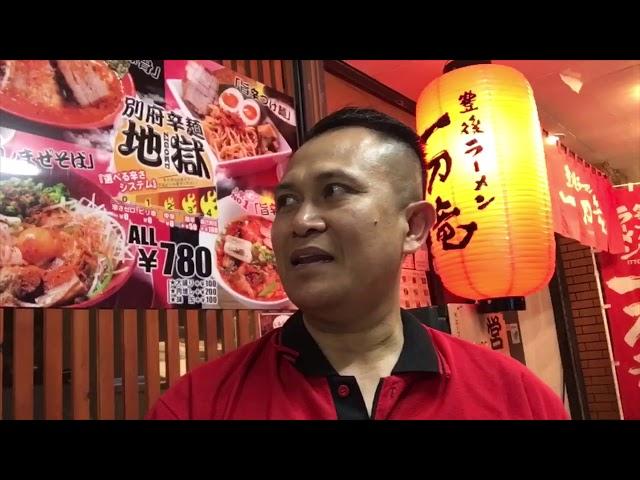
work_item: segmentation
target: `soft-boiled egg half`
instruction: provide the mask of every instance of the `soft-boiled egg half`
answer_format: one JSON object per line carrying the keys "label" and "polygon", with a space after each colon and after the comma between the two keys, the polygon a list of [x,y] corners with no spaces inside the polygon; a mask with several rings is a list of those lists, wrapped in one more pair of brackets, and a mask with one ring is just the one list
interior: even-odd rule
{"label": "soft-boiled egg half", "polygon": [[231,87],[223,91],[219,98],[218,102],[221,108],[229,112],[238,113],[238,112],[243,101],[243,97],[241,93],[236,89]]}
{"label": "soft-boiled egg half", "polygon": [[258,124],[260,120],[260,106],[255,100],[251,99],[245,99],[242,103],[240,107],[239,114],[245,125],[250,126],[254,126]]}

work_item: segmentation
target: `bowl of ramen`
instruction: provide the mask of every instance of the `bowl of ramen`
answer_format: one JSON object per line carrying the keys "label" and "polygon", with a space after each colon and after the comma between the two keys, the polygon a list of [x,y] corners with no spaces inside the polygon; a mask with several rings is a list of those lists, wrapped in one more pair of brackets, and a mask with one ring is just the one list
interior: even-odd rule
{"label": "bowl of ramen", "polygon": [[284,307],[289,303],[280,278],[277,272],[275,258],[271,241],[271,221],[263,217],[252,215],[242,214],[221,226],[216,245],[216,266],[214,270],[218,283],[237,300],[251,308],[259,309]]}
{"label": "bowl of ramen", "polygon": [[235,175],[242,175],[271,167],[280,160],[288,158],[293,151],[269,117],[269,109],[252,98],[247,98],[235,87],[228,85],[221,85],[214,70],[198,62],[190,61],[186,65],[184,79],[169,79],[165,82],[183,113],[202,122],[205,138],[219,163],[219,167],[228,171]]}
{"label": "bowl of ramen", "polygon": [[0,307],[66,307],[85,308],[95,306],[117,292],[129,279],[135,267],[135,250],[126,243],[126,225],[104,207],[110,203],[110,197],[82,177],[65,171],[37,178],[14,176],[0,176]]}
{"label": "bowl of ramen", "polygon": [[35,122],[71,129],[87,129],[111,126],[123,106],[123,101],[126,95],[132,96],[136,93],[131,75],[119,69],[113,69],[106,61],[92,60],[0,60],[0,109]]}

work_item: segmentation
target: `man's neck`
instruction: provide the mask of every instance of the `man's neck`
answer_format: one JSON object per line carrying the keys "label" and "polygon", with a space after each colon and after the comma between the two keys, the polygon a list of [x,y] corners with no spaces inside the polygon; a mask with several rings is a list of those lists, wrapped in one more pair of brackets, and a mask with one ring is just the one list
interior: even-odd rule
{"label": "man's neck", "polygon": [[398,359],[404,343],[403,329],[399,304],[394,302],[387,306],[378,304],[377,308],[358,312],[344,308],[330,317],[304,312],[304,320],[306,327],[329,361],[340,374],[359,376],[358,373],[366,372],[372,374],[376,373],[379,377],[388,376]]}

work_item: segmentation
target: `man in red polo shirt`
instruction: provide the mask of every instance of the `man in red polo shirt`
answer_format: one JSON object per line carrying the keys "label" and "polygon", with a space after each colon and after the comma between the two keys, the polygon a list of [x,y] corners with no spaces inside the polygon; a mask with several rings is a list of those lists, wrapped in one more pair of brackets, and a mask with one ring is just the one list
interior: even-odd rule
{"label": "man in red polo shirt", "polygon": [[523,365],[508,357],[429,328],[400,308],[398,291],[403,257],[422,246],[434,221],[434,208],[424,200],[425,173],[418,138],[413,131],[389,116],[372,110],[349,108],[336,112],[318,123],[291,160],[276,193],[277,215],[271,232],[279,272],[288,296],[301,309],[282,326],[256,341],[188,373],[158,400],[146,417],[150,419],[564,419],[568,416],[559,398]]}

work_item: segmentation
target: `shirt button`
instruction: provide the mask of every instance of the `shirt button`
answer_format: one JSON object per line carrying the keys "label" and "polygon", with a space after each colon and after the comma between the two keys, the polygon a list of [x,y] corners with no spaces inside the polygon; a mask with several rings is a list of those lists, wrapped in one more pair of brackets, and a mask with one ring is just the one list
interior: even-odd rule
{"label": "shirt button", "polygon": [[343,384],[338,387],[338,395],[342,398],[348,397],[350,393],[350,389],[347,385]]}

